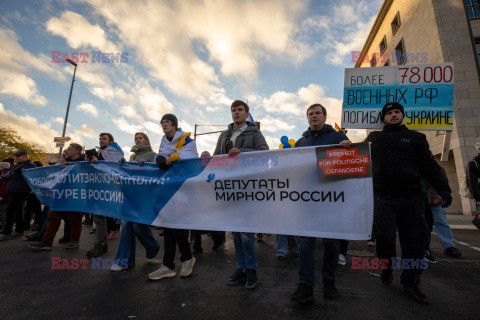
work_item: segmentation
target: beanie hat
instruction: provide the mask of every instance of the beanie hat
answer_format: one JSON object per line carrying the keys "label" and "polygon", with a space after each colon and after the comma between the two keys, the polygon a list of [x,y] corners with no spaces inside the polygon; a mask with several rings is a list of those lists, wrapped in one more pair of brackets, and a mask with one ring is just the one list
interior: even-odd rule
{"label": "beanie hat", "polygon": [[480,142],[478,142],[475,144],[475,148],[480,151]]}
{"label": "beanie hat", "polygon": [[381,121],[384,122],[384,118],[387,113],[391,110],[399,109],[403,116],[405,116],[404,112],[404,108],[400,103],[396,102],[389,102],[384,105],[381,112]]}
{"label": "beanie hat", "polygon": [[160,122],[162,122],[164,120],[168,120],[172,122],[174,126],[178,128],[178,121],[175,115],[171,114],[164,114],[166,115],[162,115],[164,116],[162,117]]}

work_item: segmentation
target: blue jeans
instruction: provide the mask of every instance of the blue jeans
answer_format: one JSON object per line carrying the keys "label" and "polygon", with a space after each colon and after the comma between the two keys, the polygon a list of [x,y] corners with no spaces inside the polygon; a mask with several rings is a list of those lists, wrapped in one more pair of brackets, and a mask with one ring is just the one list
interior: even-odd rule
{"label": "blue jeans", "polygon": [[256,269],[257,266],[256,251],[254,235],[253,233],[247,233],[233,232],[234,244],[236,256],[237,263],[237,267],[243,269]]}
{"label": "blue jeans", "polygon": [[455,247],[453,240],[453,235],[447,220],[445,210],[440,206],[431,206],[432,211],[434,220],[434,226],[440,241],[445,249],[451,247]]}
{"label": "blue jeans", "polygon": [[[299,248],[298,265],[299,281],[312,287],[315,285],[315,246],[316,238],[312,237],[300,237]],[[338,262],[338,258],[340,247],[340,240],[334,239],[323,239],[324,251],[323,265],[322,272],[323,278],[335,280],[335,275]]]}
{"label": "blue jeans", "polygon": [[136,243],[135,236],[137,237],[146,250],[146,255],[147,259],[151,259],[155,257],[159,251],[160,247],[158,243],[154,238],[149,226],[143,224],[135,223],[128,221],[124,221],[118,250],[114,262],[122,267],[126,266],[126,261],[128,261],[128,268],[133,268],[135,264],[135,251]]}
{"label": "blue jeans", "polygon": [[276,244],[277,256],[284,256],[287,254],[289,246],[290,246],[292,252],[294,253],[298,253],[297,237],[296,236],[286,235],[277,234],[276,237]]}

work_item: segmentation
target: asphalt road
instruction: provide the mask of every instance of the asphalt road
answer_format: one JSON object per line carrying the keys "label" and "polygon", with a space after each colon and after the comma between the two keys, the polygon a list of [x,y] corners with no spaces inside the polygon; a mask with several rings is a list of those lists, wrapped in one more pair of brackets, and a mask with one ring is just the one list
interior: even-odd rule
{"label": "asphalt road", "polygon": [[[374,250],[363,242],[351,242],[346,266],[339,266],[337,273],[337,287],[341,296],[334,300],[326,300],[322,295],[321,272],[322,250],[321,241],[317,241],[317,277],[320,281],[315,289],[315,303],[306,306],[300,305],[289,299],[297,284],[296,258],[290,254],[288,261],[277,261],[275,254],[275,235],[265,236],[265,243],[257,243],[259,287],[251,291],[243,287],[227,287],[224,281],[235,271],[235,257],[231,234],[227,234],[227,244],[216,252],[211,251],[211,238],[204,236],[204,253],[197,255],[197,262],[191,277],[184,279],[179,277],[164,279],[155,282],[147,280],[147,274],[157,269],[159,265],[146,264],[144,248],[137,242],[137,265],[132,271],[119,273],[98,269],[72,270],[52,270],[52,256],[66,259],[83,258],[93,242],[94,235],[88,234],[90,227],[84,227],[80,247],[73,250],[62,249],[56,241],[53,251],[35,252],[26,247],[27,242],[20,239],[0,241],[0,318],[5,319],[249,319],[379,319],[386,318],[479,319],[478,307],[480,300],[480,230],[453,230],[458,247],[463,253],[462,259],[455,259],[444,255],[437,237],[433,235],[431,249],[438,262],[430,265],[423,274],[421,287],[430,300],[430,305],[420,305],[414,302],[404,293],[399,281],[399,271],[394,271],[395,281],[390,287],[382,286],[379,277],[380,270],[351,270],[351,256],[373,256]],[[114,259],[119,238],[109,241],[110,250],[103,258]],[[159,239],[163,249],[163,237]],[[181,265],[178,259],[177,270]]]}

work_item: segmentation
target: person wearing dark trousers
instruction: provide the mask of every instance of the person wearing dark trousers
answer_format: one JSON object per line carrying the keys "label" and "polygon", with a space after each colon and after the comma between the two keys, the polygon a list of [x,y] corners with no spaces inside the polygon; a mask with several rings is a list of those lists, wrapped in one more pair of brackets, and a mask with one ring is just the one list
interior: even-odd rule
{"label": "person wearing dark trousers", "polygon": [[217,250],[221,245],[225,243],[225,232],[223,231],[208,231],[196,230],[192,230],[193,236],[194,234],[193,254],[199,254],[203,252],[204,251],[202,247],[202,240],[201,236],[204,234],[210,233],[212,237],[213,243],[212,251],[213,250]]}
{"label": "person wearing dark trousers", "polygon": [[[376,247],[378,259],[388,259],[387,269],[383,269],[381,273],[381,280],[384,285],[390,285],[393,281],[392,258],[396,257],[396,235],[398,231],[402,252],[401,258],[413,261],[422,261],[425,255],[426,241],[425,200],[419,195],[422,189],[421,178],[429,182],[444,201],[443,207],[447,207],[452,203],[451,190],[431,152],[425,135],[421,133],[410,130],[402,123],[405,115],[403,106],[395,101],[384,105],[381,112],[381,119],[384,124],[383,130],[371,132],[366,139],[371,145],[374,198],[374,215],[376,231]],[[421,292],[419,286],[422,270],[420,266],[416,268],[403,269],[401,276],[401,282],[407,294],[417,302],[425,304],[429,302],[425,294]]]}
{"label": "person wearing dark trousers", "polygon": [[[27,246],[36,250],[50,250],[52,247],[54,238],[59,228],[62,219],[67,218],[69,222],[71,229],[68,241],[61,241],[65,243],[65,248],[72,249],[78,247],[82,228],[82,217],[83,213],[79,212],[53,211],[48,211],[48,222],[41,243],[28,244]],[[65,151],[66,155],[65,156],[66,164],[84,161],[84,157],[82,153],[83,147],[79,144],[75,143],[71,143]]]}
{"label": "person wearing dark trousers", "polygon": [[[24,208],[25,202],[32,191],[23,177],[21,172],[25,169],[35,168],[36,167],[28,158],[28,154],[26,150],[20,150],[15,153],[15,160],[16,164],[6,173],[2,174],[1,177],[7,181],[7,190],[10,196],[10,199],[7,206],[6,211],[7,218],[3,230],[0,234],[0,240],[5,240],[23,236],[24,228]],[[16,227],[15,232],[11,233],[14,223]]]}
{"label": "person wearing dark trousers", "polygon": [[339,253],[338,264],[343,266],[346,265],[346,256],[349,242],[346,240],[340,240],[340,249]]}
{"label": "person wearing dark trousers", "polygon": [[[312,104],[307,109],[306,115],[309,126],[300,139],[296,142],[295,147],[302,147],[338,144],[342,147],[347,148],[351,146],[351,143],[343,132],[338,132],[330,125],[326,124],[327,112],[326,108],[320,104]],[[316,238],[310,237],[300,237],[298,260],[298,267],[299,283],[295,292],[292,293],[291,299],[303,303],[314,301],[313,289],[315,285],[315,248]],[[323,253],[324,258],[322,271],[323,285],[323,290],[325,298],[338,298],[338,293],[335,284],[335,277],[339,254],[340,246],[340,240],[334,239],[323,239],[324,250]]]}
{"label": "person wearing dark trousers", "polygon": [[[190,138],[190,133],[185,133],[178,126],[178,120],[174,114],[165,114],[160,121],[164,133],[160,146],[159,151],[154,160],[160,169],[168,171],[174,161],[193,158],[197,158],[198,155],[195,141]],[[163,278],[176,276],[174,258],[177,244],[181,255],[181,266],[180,277],[187,277],[192,273],[196,258],[192,256],[191,250],[188,238],[188,230],[178,229],[164,228],[164,241],[165,249],[163,263],[161,267],[148,275],[150,280],[159,280]]]}

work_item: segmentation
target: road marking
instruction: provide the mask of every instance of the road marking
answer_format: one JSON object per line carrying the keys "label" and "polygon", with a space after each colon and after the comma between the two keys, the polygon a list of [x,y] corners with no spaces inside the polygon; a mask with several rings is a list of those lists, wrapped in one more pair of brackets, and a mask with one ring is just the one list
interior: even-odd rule
{"label": "road marking", "polygon": [[475,250],[480,252],[480,248],[473,246],[470,245],[470,244],[460,241],[456,240],[452,240],[457,243],[468,247]]}

